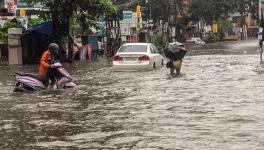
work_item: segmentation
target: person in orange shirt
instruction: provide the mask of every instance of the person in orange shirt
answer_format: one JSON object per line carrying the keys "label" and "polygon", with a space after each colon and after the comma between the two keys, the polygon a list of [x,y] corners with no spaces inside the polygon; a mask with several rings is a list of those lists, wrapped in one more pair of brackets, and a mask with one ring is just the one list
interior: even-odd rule
{"label": "person in orange shirt", "polygon": [[[48,50],[43,53],[41,58],[40,63],[38,74],[42,76],[44,76],[52,80],[52,76],[51,78],[48,74],[49,69],[54,67],[52,66],[54,65],[49,64],[54,60],[54,56],[57,52],[58,54],[59,46],[55,43],[51,43],[50,45],[49,43]],[[53,80],[52,83],[54,82]]]}

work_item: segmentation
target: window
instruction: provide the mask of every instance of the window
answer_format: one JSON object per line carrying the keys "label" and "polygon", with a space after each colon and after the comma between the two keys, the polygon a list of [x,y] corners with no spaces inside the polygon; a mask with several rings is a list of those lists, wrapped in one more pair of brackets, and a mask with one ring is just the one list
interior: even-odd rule
{"label": "window", "polygon": [[154,45],[153,46],[154,50],[156,54],[159,54],[158,48]]}
{"label": "window", "polygon": [[124,45],[120,47],[119,52],[147,52],[147,45]]}
{"label": "window", "polygon": [[155,54],[155,50],[153,46],[151,44],[150,47],[151,54]]}

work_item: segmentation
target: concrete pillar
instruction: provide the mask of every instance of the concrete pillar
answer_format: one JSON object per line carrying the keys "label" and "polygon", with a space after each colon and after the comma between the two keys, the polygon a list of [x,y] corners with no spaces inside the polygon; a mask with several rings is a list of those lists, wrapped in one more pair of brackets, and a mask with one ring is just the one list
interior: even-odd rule
{"label": "concrete pillar", "polygon": [[9,58],[9,65],[21,65],[23,64],[22,57],[22,50],[21,41],[22,29],[20,28],[9,28],[8,31],[8,42]]}

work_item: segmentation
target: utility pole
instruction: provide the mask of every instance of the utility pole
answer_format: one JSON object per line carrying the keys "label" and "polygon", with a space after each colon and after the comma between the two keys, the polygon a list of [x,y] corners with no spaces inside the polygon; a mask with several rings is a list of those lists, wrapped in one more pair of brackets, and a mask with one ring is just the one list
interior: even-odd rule
{"label": "utility pole", "polygon": [[261,6],[262,0],[259,0],[259,20],[261,20]]}
{"label": "utility pole", "polygon": [[161,16],[162,23],[161,21],[162,27],[162,41],[163,43],[164,35],[164,13],[165,9],[164,6],[164,2],[165,1],[161,0],[161,5],[162,9]]}
{"label": "utility pole", "polygon": [[263,0],[259,0],[259,33],[258,37],[260,50],[260,63],[262,63],[262,59],[263,47],[263,41],[264,37],[263,30],[263,22],[264,24],[263,19],[264,21],[263,15],[263,11],[262,6]]}
{"label": "utility pole", "polygon": [[[168,25],[169,21],[168,23],[169,19],[169,4],[170,6],[169,2],[171,1],[167,0],[163,0],[161,1],[162,3],[162,39],[164,42],[164,37],[165,37],[167,41],[168,39],[168,29],[169,23]],[[166,22],[166,27],[165,25]]]}
{"label": "utility pole", "polygon": [[147,19],[147,23],[148,25],[147,26],[150,31],[149,32],[149,41],[152,42],[152,35],[153,37],[152,28],[153,24],[152,15],[152,1],[150,0],[146,0],[146,4],[148,4],[149,10],[149,15]]}
{"label": "utility pole", "polygon": [[167,14],[168,26],[167,30],[168,34],[167,33],[168,37],[167,35],[168,39],[167,37],[168,41],[168,42],[172,42],[172,31],[171,33],[172,25],[172,21],[174,20],[171,19],[173,4],[173,0],[169,0],[168,2],[169,4],[167,10],[168,8],[168,14],[167,12],[168,16]]}
{"label": "utility pole", "polygon": [[150,13],[149,11],[150,15],[150,19],[152,19],[152,7],[151,0],[149,0]]}

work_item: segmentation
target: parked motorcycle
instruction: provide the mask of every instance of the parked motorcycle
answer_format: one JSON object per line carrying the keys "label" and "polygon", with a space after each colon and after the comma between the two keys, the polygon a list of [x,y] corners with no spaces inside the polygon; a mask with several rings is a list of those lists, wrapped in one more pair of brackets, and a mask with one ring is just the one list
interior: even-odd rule
{"label": "parked motorcycle", "polygon": [[[46,89],[49,85],[49,78],[47,77],[42,76],[34,74],[28,73],[26,73],[16,72],[15,75],[16,80],[14,92],[27,92],[40,91]],[[48,76],[52,78],[55,82],[54,86],[56,90],[57,89],[63,89],[72,88],[76,86],[76,84],[72,82],[72,78],[70,74],[63,68],[62,64],[58,61],[57,61],[53,63],[53,68],[51,68],[48,72]]]}

